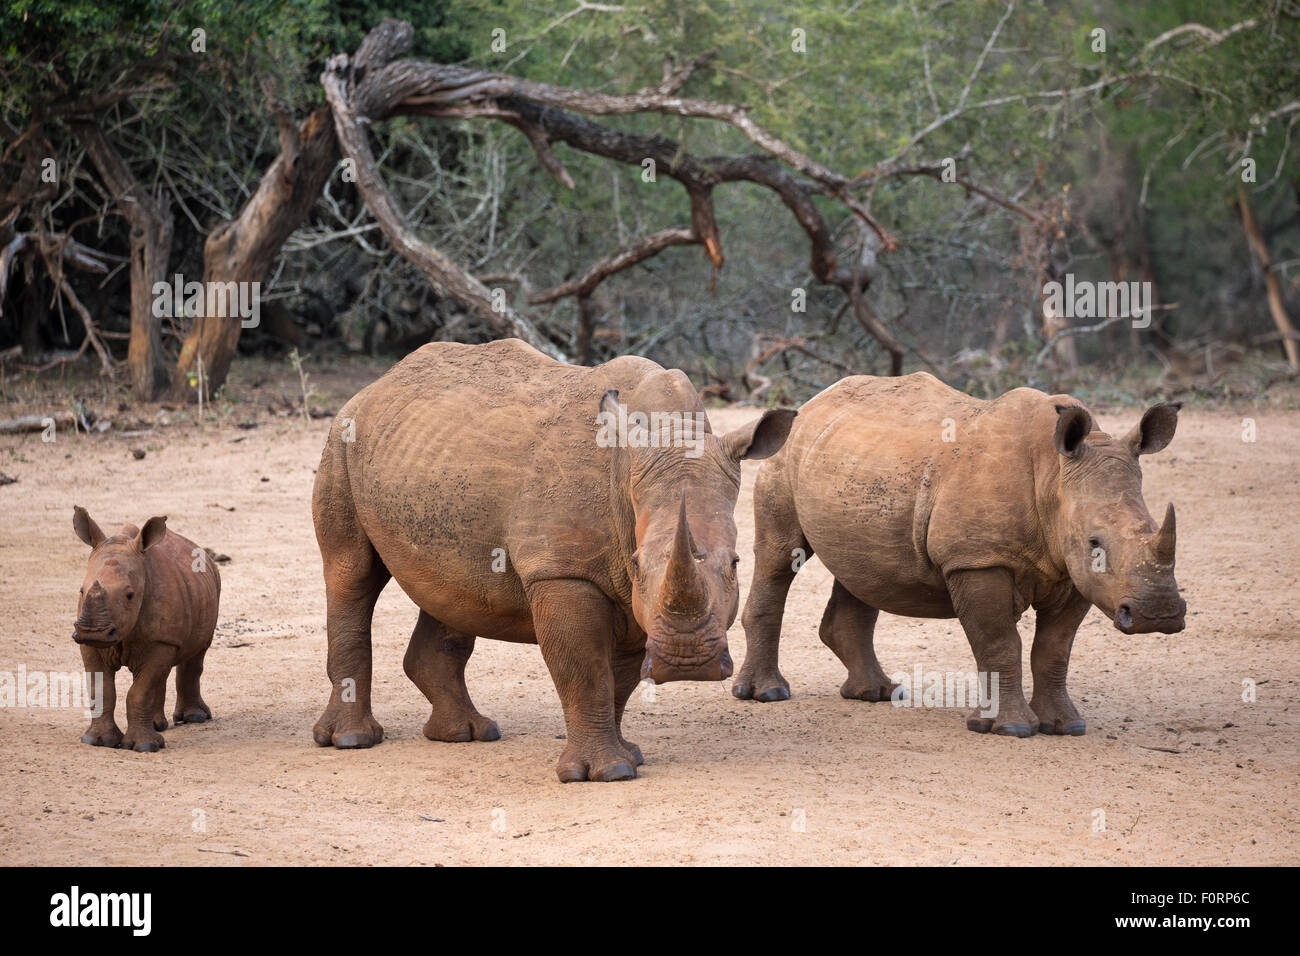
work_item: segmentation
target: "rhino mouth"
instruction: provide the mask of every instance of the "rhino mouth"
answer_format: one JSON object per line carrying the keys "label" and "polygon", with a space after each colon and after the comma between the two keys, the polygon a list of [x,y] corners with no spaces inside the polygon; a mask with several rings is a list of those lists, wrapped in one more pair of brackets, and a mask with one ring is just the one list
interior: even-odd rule
{"label": "rhino mouth", "polygon": [[115,646],[120,640],[116,627],[111,625],[105,628],[92,629],[79,625],[74,627],[72,638],[76,643],[97,648],[107,648]]}
{"label": "rhino mouth", "polygon": [[651,637],[647,642],[646,653],[642,667],[642,678],[660,684],[676,681],[721,681],[733,676],[734,665],[725,640],[715,643],[711,649],[711,653],[681,653],[679,649]]}
{"label": "rhino mouth", "polygon": [[1115,628],[1126,634],[1149,633],[1157,632],[1167,634],[1180,633],[1185,627],[1185,603],[1180,600],[1178,610],[1162,610],[1158,613],[1147,614],[1140,608],[1128,603],[1119,605],[1113,617]]}

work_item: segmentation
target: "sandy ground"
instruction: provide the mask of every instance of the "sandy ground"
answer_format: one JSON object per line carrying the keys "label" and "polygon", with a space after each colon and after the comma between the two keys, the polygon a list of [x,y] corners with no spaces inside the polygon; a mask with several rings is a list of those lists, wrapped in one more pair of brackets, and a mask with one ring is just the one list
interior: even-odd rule
{"label": "sandy ground", "polygon": [[[1089,724],[1086,737],[1011,739],[968,733],[960,710],[899,708],[840,699],[841,666],[815,635],[831,581],[815,558],[798,577],[787,609],[782,664],[795,696],[779,705],[736,701],[725,684],[674,684],[632,697],[624,729],[648,757],[639,779],[630,783],[560,785],[554,771],[565,726],[538,649],[480,640],[467,677],[476,704],[504,730],[500,742],[448,744],[422,738],[428,705],[400,667],[417,610],[394,584],[382,596],[375,619],[375,712],[388,738],[372,751],[339,752],[314,746],[310,730],[326,701],[324,595],[310,515],[310,489],[328,424],[267,416],[257,429],[175,427],[144,437],[60,435],[51,445],[34,436],[0,438],[0,470],[20,479],[0,491],[0,671],[74,670],[80,658],[69,636],[87,551],[70,530],[72,504],[84,504],[105,528],[166,512],[174,529],[232,558],[224,567],[220,623],[203,680],[214,722],[169,729],[164,752],[146,755],[79,745],[86,721],[79,709],[0,709],[0,864],[462,864],[466,863],[1119,864],[1300,863],[1300,652],[1296,610],[1299,411],[1188,409],[1172,447],[1146,465],[1146,499],[1156,515],[1174,498],[1179,520],[1179,579],[1190,608],[1183,634],[1123,636],[1093,611],[1082,628],[1073,656],[1071,691]],[[972,670],[970,650],[956,622],[881,618],[876,647],[886,670]],[[747,465],[738,514],[743,581],[751,562],[753,465]],[[1132,411],[1100,415],[1104,427],[1126,430],[1137,418]],[[754,412],[713,412],[715,424],[732,427]],[[1243,414],[1257,417],[1258,441],[1241,441]],[[746,644],[738,621],[729,636],[738,664]],[[1256,681],[1258,700],[1242,701],[1246,679]],[[1020,631],[1032,635],[1032,611]]]}

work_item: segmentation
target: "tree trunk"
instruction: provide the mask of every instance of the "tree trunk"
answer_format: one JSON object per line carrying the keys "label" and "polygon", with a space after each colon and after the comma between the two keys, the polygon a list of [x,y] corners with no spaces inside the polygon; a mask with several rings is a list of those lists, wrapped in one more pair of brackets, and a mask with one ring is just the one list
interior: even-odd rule
{"label": "tree trunk", "polygon": [[[204,288],[210,288],[210,283],[261,282],[285,241],[308,215],[338,159],[338,150],[328,107],[315,110],[300,126],[295,126],[286,114],[279,114],[281,152],[236,218],[215,228],[204,245]],[[202,364],[205,399],[226,382],[242,328],[240,316],[204,316],[194,319],[185,339],[175,370],[171,393],[176,400],[195,399],[198,392],[189,386],[189,376]]]}
{"label": "tree trunk", "polygon": [[1282,339],[1283,348],[1289,365],[1292,370],[1300,369],[1300,352],[1295,331],[1285,307],[1285,301],[1280,282],[1274,269],[1266,241],[1256,221],[1246,195],[1244,188],[1238,186],[1238,202],[1246,235],[1258,259],[1264,274],[1269,307]]}
{"label": "tree trunk", "polygon": [[151,197],[137,181],[127,165],[108,142],[96,122],[83,120],[72,124],[75,131],[130,227],[129,242],[131,297],[131,319],[128,360],[134,396],[139,400],[151,401],[170,383],[161,345],[161,322],[153,307],[155,283],[166,281],[173,233],[173,218],[167,204],[159,197]]}

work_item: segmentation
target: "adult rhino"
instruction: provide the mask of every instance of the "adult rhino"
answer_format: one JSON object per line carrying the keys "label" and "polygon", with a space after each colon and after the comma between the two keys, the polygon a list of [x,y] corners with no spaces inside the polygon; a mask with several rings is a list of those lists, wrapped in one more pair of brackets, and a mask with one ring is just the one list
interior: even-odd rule
{"label": "adult rhino", "polygon": [[332,427],[315,481],[313,513],[326,581],[330,702],[313,730],[316,743],[343,748],[369,747],[383,738],[371,709],[371,619],[376,600],[391,576],[421,609],[404,661],[405,671],[433,705],[424,736],[441,741],[496,740],[500,729],[474,708],[463,675],[477,636],[539,645],[563,706],[568,741],[557,768],[560,781],[633,779],[643,755],[620,734],[624,705],[644,673],[656,681],[725,679],[733,673],[725,635],[738,610],[734,510],[743,458],[763,458],[780,449],[795,413],[771,411],[750,425],[715,437],[688,377],[639,357],[621,357],[594,369],[561,364],[516,339],[475,346],[435,342],[416,351],[344,405]]}
{"label": "adult rhino", "polygon": [[[755,490],[755,568],[743,619],[749,649],[732,691],[739,699],[788,700],[789,685],[777,667],[784,600],[795,573],[791,556],[818,554],[836,581],[818,632],[849,670],[840,694],[848,699],[888,700],[896,689],[880,667],[872,644],[879,611],[912,617],[959,618],[982,673],[999,675],[997,714],[970,716],[968,729],[1024,737],[1035,732],[1082,735],[1086,726],[1066,691],[1067,667],[1077,628],[1094,603],[1126,634],[1183,630],[1185,609],[1174,577],[1175,519],[1172,503],[1158,528],[1143,502],[1139,456],[1161,451],[1174,436],[1180,403],[1154,404],[1126,436],[1116,439],[1096,430],[1090,412],[1074,398],[1019,388],[991,401],[978,400],[945,385],[926,372],[897,378],[849,377],[807,402],[783,450],[760,467]],[[1033,700],[1024,701],[1017,621],[1029,605],[1038,612],[1031,656]]]}

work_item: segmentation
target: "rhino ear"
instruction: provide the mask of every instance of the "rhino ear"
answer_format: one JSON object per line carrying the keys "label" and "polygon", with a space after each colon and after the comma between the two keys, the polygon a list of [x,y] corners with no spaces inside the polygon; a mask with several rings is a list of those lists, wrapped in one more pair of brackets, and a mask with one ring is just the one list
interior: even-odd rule
{"label": "rhino ear", "polygon": [[1145,412],[1139,424],[1130,431],[1126,438],[1135,456],[1157,453],[1165,448],[1173,438],[1177,424],[1178,413],[1182,406],[1181,402],[1155,404]]}
{"label": "rhino ear", "polygon": [[722,446],[735,461],[765,459],[777,453],[785,443],[797,414],[795,410],[783,409],[766,410],[755,422],[727,433],[721,439]]}
{"label": "rhino ear", "polygon": [[1084,450],[1086,444],[1085,439],[1093,430],[1093,421],[1089,412],[1081,406],[1073,405],[1056,405],[1058,416],[1054,439],[1055,447],[1061,455],[1070,458],[1078,457]]}
{"label": "rhino ear", "polygon": [[155,516],[148,519],[136,537],[136,541],[141,551],[146,551],[162,541],[167,532],[166,524],[167,516]]}
{"label": "rhino ear", "polygon": [[86,510],[80,506],[74,506],[73,528],[78,538],[93,548],[97,547],[106,537],[95,521],[91,518]]}
{"label": "rhino ear", "polygon": [[609,414],[617,416],[619,407],[619,391],[616,389],[610,389],[605,392],[599,404],[599,413],[605,414]]}

